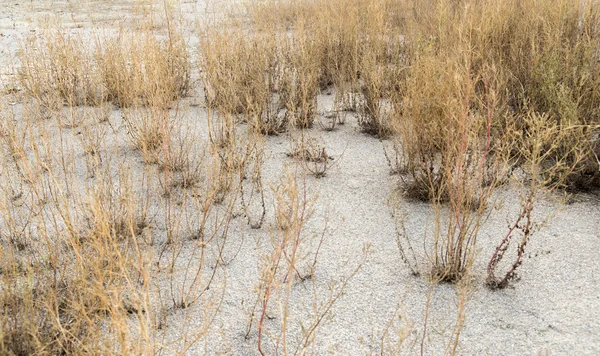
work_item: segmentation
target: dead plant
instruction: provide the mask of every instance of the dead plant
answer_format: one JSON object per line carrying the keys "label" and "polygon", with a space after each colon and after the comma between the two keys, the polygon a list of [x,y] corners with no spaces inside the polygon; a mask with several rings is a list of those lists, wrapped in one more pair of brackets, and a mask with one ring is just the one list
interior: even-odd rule
{"label": "dead plant", "polygon": [[[569,138],[573,137],[573,131],[577,132],[579,127],[563,127],[549,120],[548,114],[542,114],[531,112],[524,120],[528,128],[527,137],[522,137],[517,129],[512,132],[518,136],[511,139],[520,142],[518,155],[527,176],[527,181],[518,181],[521,188],[520,199],[520,209],[513,221],[509,224],[507,232],[495,249],[487,267],[487,283],[490,288],[506,288],[517,276],[517,269],[522,264],[526,246],[534,233],[546,222],[552,217],[551,215],[540,221],[533,213],[535,207],[539,201],[563,185],[576,171],[579,161],[584,160],[586,156],[580,148],[572,147],[572,151],[565,152],[562,143]],[[507,264],[499,265],[508,251],[514,251],[517,255]],[[502,267],[501,276],[497,275]]]}

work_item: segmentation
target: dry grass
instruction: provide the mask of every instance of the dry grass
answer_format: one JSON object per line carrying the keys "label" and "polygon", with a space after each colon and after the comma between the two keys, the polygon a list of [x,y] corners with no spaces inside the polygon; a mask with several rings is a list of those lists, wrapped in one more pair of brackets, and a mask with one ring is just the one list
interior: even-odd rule
{"label": "dry grass", "polygon": [[[437,0],[419,2],[407,1],[382,1],[363,2],[347,0],[328,2],[315,0],[297,3],[285,1],[266,2],[250,8],[256,31],[268,29],[288,34],[285,41],[271,43],[289,60],[281,62],[282,84],[276,86],[292,122],[300,120],[300,127],[310,127],[315,95],[319,89],[336,86],[338,106],[358,110],[358,122],[363,131],[383,137],[396,134],[392,151],[404,158],[387,157],[395,170],[409,172],[403,178],[409,196],[432,202],[439,213],[433,240],[432,267],[436,280],[459,280],[471,263],[479,229],[487,215],[487,203],[497,186],[504,183],[512,170],[532,164],[544,167],[545,179],[535,180],[547,189],[563,188],[578,189],[593,187],[598,182],[598,80],[598,8],[595,2],[587,1],[576,7],[568,1],[553,3],[541,0],[524,4],[517,1],[493,1],[489,3]],[[569,134],[553,146],[543,143],[550,153],[534,163],[519,153],[530,145],[534,128],[528,124],[532,115],[544,117],[548,123],[557,123],[557,132]],[[290,94],[290,87],[295,87],[298,94]],[[355,102],[342,102],[359,97]]]}
{"label": "dry grass", "polygon": [[276,134],[285,129],[285,121],[278,115],[277,104],[273,97],[273,93],[278,83],[280,58],[276,50],[276,44],[279,39],[272,32],[248,38],[242,33],[230,30],[218,31],[212,28],[203,29],[201,37],[201,70],[204,76],[206,104],[213,109],[223,113],[234,115],[244,115],[243,119],[256,131],[266,134]]}
{"label": "dry grass", "polygon": [[377,1],[369,4],[352,0],[330,1],[267,1],[247,6],[253,23],[251,27],[241,29],[237,22],[227,22],[209,26],[203,30],[202,45],[203,70],[207,103],[217,110],[244,114],[251,124],[258,119],[260,131],[270,134],[283,131],[289,126],[297,128],[311,128],[317,114],[317,96],[321,90],[336,86],[336,107],[361,111],[360,124],[364,131],[374,135],[385,136],[390,135],[390,127],[386,124],[385,114],[391,107],[389,97],[397,88],[391,83],[404,74],[404,59],[399,29],[393,26],[401,7],[392,1]]}
{"label": "dry grass", "polygon": [[[99,171],[96,181],[76,192],[70,164],[62,162],[59,157],[43,158],[40,154],[49,141],[31,135],[21,149],[28,156],[14,159],[28,161],[19,163],[23,174],[14,176],[17,186],[12,186],[9,181],[2,181],[2,231],[3,243],[0,251],[3,263],[1,276],[3,313],[0,325],[0,348],[3,354],[80,354],[92,352],[146,354],[152,349],[148,328],[150,307],[148,297],[150,282],[147,273],[152,256],[141,234],[148,222],[145,206],[132,195],[131,179],[127,171],[119,170],[119,178],[111,178],[109,165]],[[3,168],[7,174],[17,173],[7,167],[10,162],[3,162]],[[133,321],[142,327],[136,331],[128,324]],[[34,173],[38,179],[28,179]]]}
{"label": "dry grass", "polygon": [[150,31],[150,24],[136,32],[120,33],[115,36],[98,36],[93,47],[83,39],[71,34],[60,25],[43,30],[40,36],[33,36],[23,43],[20,50],[21,68],[19,72],[19,82],[26,92],[48,108],[54,108],[64,103],[70,106],[81,105],[94,106],[108,100],[123,108],[135,105],[146,105],[166,108],[174,100],[186,96],[191,87],[189,56],[187,46],[182,36],[174,30],[169,32],[169,36],[165,41]]}
{"label": "dry grass", "polygon": [[176,32],[170,33],[168,40],[161,40],[147,30],[140,33],[120,34],[114,38],[101,38],[97,39],[95,58],[102,81],[107,93],[107,99],[122,107],[128,107],[136,105],[144,105],[167,108],[173,100],[184,97],[190,91],[190,69],[188,49],[184,39]]}
{"label": "dry grass", "polygon": [[[600,184],[600,81],[598,4],[591,0],[574,7],[571,1],[357,0],[258,1],[246,6],[246,18],[230,17],[200,27],[198,66],[191,65],[192,52],[168,1],[162,2],[161,18],[122,28],[114,35],[95,35],[85,39],[56,24],[20,44],[18,82],[25,92],[15,109],[0,107],[0,173],[0,305],[0,354],[125,354],[186,353],[208,335],[226,292],[226,268],[239,254],[230,236],[235,217],[241,215],[252,228],[261,229],[270,218],[273,225],[259,265],[260,277],[246,337],[254,337],[259,353],[303,354],[312,350],[320,327],[364,261],[317,298],[317,258],[327,231],[313,239],[304,230],[316,200],[307,193],[306,178],[298,173],[298,164],[318,178],[324,176],[334,163],[323,145],[307,132],[320,118],[318,94],[335,89],[333,130],[341,117],[355,118],[359,129],[383,140],[388,160],[408,196],[432,203],[435,213],[432,231],[418,244],[411,244],[400,220],[398,226],[400,251],[416,276],[425,270],[433,282],[457,282],[460,290],[457,320],[445,353],[457,352],[480,228],[487,219],[496,189],[504,183],[514,184],[522,195],[520,210],[506,234],[502,234],[488,264],[488,286],[501,289],[513,281],[537,222],[532,212],[539,200],[560,189],[584,190]],[[265,135],[281,134],[290,131],[296,168],[287,170],[271,192],[264,188],[262,165],[265,158]],[[182,124],[190,113],[180,110],[179,102],[194,90],[192,78],[197,69],[204,89],[208,139],[197,137]],[[413,325],[393,317],[380,340],[389,349],[401,350]],[[181,324],[177,340],[168,339],[165,331],[175,310],[182,313],[187,322],[194,308],[201,309],[200,326],[192,330]],[[295,288],[311,283],[316,300],[308,314],[294,315]],[[411,247],[423,244],[429,248],[424,269]],[[274,198],[273,214],[269,214],[267,195]],[[121,117],[112,114],[113,105]]]}
{"label": "dry grass", "polygon": [[89,52],[83,40],[75,35],[70,34],[60,27],[44,29],[41,36],[32,35],[22,44],[19,57],[23,65],[19,73],[19,82],[29,95],[34,97],[50,109],[64,102],[69,105],[96,105],[104,99],[105,94],[100,82],[98,72],[87,56]]}
{"label": "dry grass", "polygon": [[[539,167],[529,170],[531,180],[546,188],[591,186],[597,175],[596,140],[595,132],[598,128],[595,72],[599,68],[595,57],[598,35],[597,4],[588,1],[582,10],[568,2],[550,3],[546,1],[473,3],[467,2],[432,1],[415,4],[409,27],[414,37],[408,39],[410,71],[399,95],[394,100],[394,125],[401,138],[401,145],[411,178],[408,188],[410,194],[437,204],[448,201],[451,219],[439,226],[449,226],[447,233],[435,233],[433,271],[455,281],[468,268],[465,264],[473,251],[481,219],[485,216],[485,204],[495,187],[504,180],[505,174],[518,167]],[[541,157],[524,156],[518,152],[529,151],[538,131],[528,118],[533,116],[542,118],[562,140],[537,142],[545,151]],[[540,181],[537,176],[539,170],[546,172]]]}
{"label": "dry grass", "polygon": [[[161,331],[165,318],[162,314],[164,300],[156,295],[157,279],[150,276],[161,251],[154,246],[156,241],[151,232],[155,223],[148,210],[156,197],[156,181],[161,172],[147,167],[138,172],[130,169],[132,162],[115,151],[114,144],[120,132],[113,125],[108,100],[128,110],[123,112],[128,138],[145,160],[159,162],[164,169],[179,173],[186,189],[198,181],[198,161],[189,154],[185,144],[171,143],[172,130],[169,107],[173,101],[186,95],[190,88],[190,67],[186,43],[171,27],[167,39],[160,39],[147,25],[134,34],[100,37],[87,42],[58,25],[52,26],[22,43],[20,54],[21,66],[18,79],[26,94],[15,109],[2,108],[0,137],[2,145],[0,211],[3,217],[0,227],[2,264],[0,270],[2,315],[0,319],[0,354],[154,354],[168,347],[161,340]],[[186,286],[185,304],[196,302],[206,305],[207,315],[218,303],[214,296],[202,299],[195,294],[197,285]],[[183,340],[173,348],[183,350],[206,332],[202,330],[182,331]],[[177,234],[180,221],[167,217],[166,225],[171,235]],[[86,167],[85,179],[81,179],[79,167]],[[172,211],[170,203],[164,198],[165,210]]]}
{"label": "dry grass", "polygon": [[[255,323],[257,330],[257,348],[261,355],[270,354],[299,355],[304,354],[314,347],[319,329],[330,315],[335,305],[343,295],[349,283],[362,267],[369,253],[368,248],[364,249],[362,258],[348,275],[330,283],[327,292],[321,296],[317,287],[314,283],[319,251],[326,236],[326,226],[321,236],[312,236],[304,232],[304,227],[313,214],[315,197],[308,196],[306,178],[299,177],[299,169],[286,169],[274,191],[277,227],[271,232],[271,246],[265,254],[255,303],[250,311],[250,318],[246,338],[248,338]],[[292,308],[295,297],[293,293],[296,285],[301,285],[305,288],[313,288],[314,301],[308,313],[302,313]],[[272,328],[270,319],[273,312],[278,314],[276,318],[277,326]],[[273,305],[279,306],[276,310]]]}
{"label": "dry grass", "polygon": [[[572,178],[572,174],[577,171],[579,162],[586,158],[577,146],[571,147],[571,151],[564,151],[564,146],[556,142],[568,142],[568,138],[573,137],[573,130],[577,136],[578,127],[574,127],[568,130],[552,120],[548,116],[534,113],[524,119],[529,131],[526,142],[519,144],[519,151],[515,153],[521,161],[525,162],[521,167],[526,173],[530,177],[528,181],[519,181],[520,188],[520,209],[509,225],[508,230],[494,251],[488,265],[487,271],[488,275],[487,284],[492,288],[504,288],[517,278],[517,270],[523,261],[526,247],[533,234],[553,216],[549,216],[544,219],[537,217],[533,212],[539,201],[561,187]],[[523,141],[518,130],[511,131],[519,136],[508,139],[512,141]],[[514,257],[507,261],[502,259],[511,253],[515,253]],[[547,160],[558,160],[558,164],[547,164]]]}

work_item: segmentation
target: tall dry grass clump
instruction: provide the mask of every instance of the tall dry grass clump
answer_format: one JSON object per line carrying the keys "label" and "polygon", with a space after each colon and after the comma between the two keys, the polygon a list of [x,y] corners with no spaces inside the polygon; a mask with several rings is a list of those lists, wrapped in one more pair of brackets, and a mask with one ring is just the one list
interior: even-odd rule
{"label": "tall dry grass clump", "polygon": [[279,91],[288,119],[293,126],[301,129],[312,127],[317,111],[317,96],[320,92],[319,77],[319,56],[320,52],[319,43],[310,33],[306,23],[301,18],[296,24],[291,39],[284,41],[282,50],[283,54],[282,78]]}
{"label": "tall dry grass clump", "polygon": [[[9,355],[36,354],[40,355],[101,353],[106,354],[146,354],[152,352],[154,343],[151,328],[151,308],[149,302],[150,282],[148,272],[152,255],[141,235],[141,229],[147,224],[145,208],[134,195],[130,176],[124,171],[119,171],[119,177],[113,179],[107,164],[99,171],[97,179],[88,186],[79,186],[74,178],[68,164],[60,164],[61,159],[69,159],[66,151],[53,149],[44,128],[37,127],[42,133],[39,137],[34,133],[32,120],[25,116],[27,140],[21,141],[23,156],[13,156],[12,161],[2,160],[1,169],[8,177],[0,182],[0,261],[0,301],[3,311],[0,317],[0,353]],[[2,150],[7,148],[3,140]]]}
{"label": "tall dry grass clump", "polygon": [[[564,183],[568,188],[581,189],[599,184],[598,143],[597,133],[600,122],[600,100],[598,75],[600,70],[598,62],[598,49],[600,12],[596,1],[583,1],[577,4],[568,1],[550,2],[537,0],[525,4],[514,1],[502,2],[483,8],[480,17],[492,20],[478,23],[479,34],[474,37],[476,51],[483,53],[482,63],[493,63],[505,73],[504,96],[505,105],[519,117],[534,112],[546,115],[548,120],[569,131],[570,135],[563,140],[561,146],[549,160],[555,165],[562,164],[566,169],[557,171],[555,181],[561,180],[561,175],[569,173]],[[527,120],[519,118],[522,129],[528,133]],[[579,161],[581,155],[588,157]]]}
{"label": "tall dry grass clump", "polygon": [[181,35],[176,32],[170,33],[168,39],[159,39],[149,31],[142,31],[141,33],[121,34],[114,38],[101,38],[97,39],[95,58],[97,62],[100,74],[107,91],[107,99],[122,107],[127,107],[138,105],[161,107],[166,108],[172,101],[186,96],[191,87],[189,55],[185,41]]}
{"label": "tall dry grass clump", "polygon": [[201,70],[204,76],[204,88],[207,105],[211,108],[223,114],[243,116],[235,120],[240,121],[246,120],[250,126],[259,132],[266,134],[275,134],[285,129],[285,123],[278,113],[278,105],[273,94],[279,82],[280,56],[277,50],[279,38],[272,32],[251,36],[232,30],[221,30],[209,27],[204,29],[201,35]]}
{"label": "tall dry grass clump", "polygon": [[[87,41],[58,26],[43,31],[39,36],[28,39],[21,45],[19,79],[26,93],[25,104],[17,102],[17,109],[0,111],[0,143],[4,152],[0,166],[3,178],[0,182],[0,303],[3,307],[0,317],[0,354],[152,354],[165,347],[158,340],[161,300],[157,301],[154,288],[157,281],[150,276],[156,252],[148,235],[150,220],[148,212],[152,190],[147,181],[148,172],[142,172],[142,182],[133,180],[140,176],[127,169],[131,163],[110,148],[118,144],[118,134],[109,119],[105,102],[109,101],[121,107],[126,128],[133,144],[149,159],[163,162],[164,167],[181,172],[186,184],[195,179],[194,164],[175,160],[177,152],[172,152],[170,107],[174,101],[186,95],[191,87],[189,57],[185,40],[170,24],[165,38],[148,26],[142,26],[131,33],[95,37],[96,41]],[[87,166],[86,179],[79,176],[78,167]],[[186,332],[184,338],[197,337],[203,332]],[[80,156],[76,142],[80,142],[84,154]],[[177,224],[166,218],[168,229]],[[32,98],[41,105],[27,106]],[[108,136],[106,124],[113,129]],[[49,118],[41,123],[37,117]],[[87,107],[102,104],[102,108]],[[81,124],[81,130],[71,130]],[[110,135],[114,141],[104,141]]]}
{"label": "tall dry grass clump", "polygon": [[[478,231],[486,213],[485,206],[495,188],[505,180],[510,172],[521,167],[529,173],[527,180],[536,184],[527,191],[551,190],[560,187],[580,188],[593,186],[598,176],[598,104],[597,57],[598,35],[598,3],[582,2],[581,8],[568,1],[533,1],[525,3],[514,1],[494,1],[482,2],[440,0],[411,3],[411,16],[407,17],[406,53],[409,73],[400,84],[400,91],[393,98],[393,119],[391,124],[400,138],[399,142],[409,176],[407,192],[414,197],[432,202],[438,211],[448,210],[433,232],[432,266],[437,279],[457,280],[464,274],[473,255]],[[539,134],[541,125],[550,129],[559,140],[550,143],[546,134]],[[499,281],[490,276],[495,286],[505,286],[506,278]],[[544,152],[537,155],[522,152],[535,152],[535,146],[544,147]],[[520,249],[515,268],[520,264],[522,253]],[[525,210],[532,211],[532,204],[524,204]],[[519,225],[529,213],[523,213]],[[495,265],[495,256],[489,266]]]}
{"label": "tall dry grass clump", "polygon": [[[502,137],[495,137],[492,130],[493,122],[503,113],[499,107],[495,80],[484,73],[474,74],[468,61],[457,60],[455,55],[448,52],[430,53],[425,52],[411,68],[412,73],[406,84],[406,90],[402,98],[397,98],[394,107],[397,121],[393,125],[400,138],[402,152],[405,156],[406,168],[411,180],[406,180],[408,196],[431,202],[435,209],[435,228],[431,231],[432,237],[431,265],[435,280],[458,281],[466,272],[473,261],[478,232],[485,219],[488,202],[497,186],[502,182],[507,166],[507,158],[501,143]],[[482,90],[478,92],[477,83],[482,83]]]}
{"label": "tall dry grass clump", "polygon": [[[390,107],[389,95],[397,87],[391,83],[404,72],[396,66],[403,61],[401,36],[398,24],[399,3],[387,0],[364,2],[353,0],[330,1],[268,1],[249,4],[247,8],[252,20],[250,28],[239,29],[239,24],[227,22],[206,26],[201,47],[201,55],[207,102],[217,109],[246,114],[248,120],[256,116],[252,107],[268,108],[265,121],[274,122],[280,132],[288,125],[302,129],[311,127],[317,115],[317,97],[320,92],[333,86],[337,89],[335,101],[339,110],[361,110],[360,125],[365,132],[383,136],[391,133],[385,119]],[[262,130],[270,133],[274,130]]]}
{"label": "tall dry grass clump", "polygon": [[48,107],[55,107],[63,102],[69,105],[96,105],[104,99],[104,90],[97,70],[89,57],[89,51],[83,39],[59,26],[54,27],[43,29],[40,35],[32,35],[21,44],[20,53],[21,67],[18,73],[20,83],[27,93]]}
{"label": "tall dry grass clump", "polygon": [[[216,29],[219,47],[212,53],[206,45],[202,55],[213,62],[204,67],[206,87],[213,99],[234,106],[229,111],[246,114],[255,98],[268,108],[275,100],[284,113],[277,126],[283,130],[288,124],[304,129],[311,126],[316,114],[318,93],[332,86],[336,89],[335,110],[355,110],[361,130],[382,137],[394,135],[394,152],[402,157],[389,160],[406,166],[393,168],[398,172],[405,171],[406,191],[413,197],[432,202],[439,213],[438,228],[434,234],[432,261],[437,279],[458,280],[468,267],[480,227],[487,213],[486,205],[496,187],[505,182],[511,171],[531,162],[519,151],[528,146],[531,130],[527,117],[540,116],[557,124],[560,132],[570,132],[538,165],[555,167],[544,171],[555,176],[536,181],[552,187],[582,188],[594,186],[599,179],[598,146],[598,3],[586,0],[576,5],[568,1],[458,1],[444,0],[308,1],[268,1],[247,5],[252,23],[244,31]],[[227,65],[219,67],[215,58],[223,58]],[[227,39],[236,46],[222,48]],[[262,49],[262,54],[252,53],[251,48]],[[247,90],[256,86],[256,82],[263,90]],[[275,109],[271,117],[280,117]]]}
{"label": "tall dry grass clump", "polygon": [[137,105],[166,107],[174,100],[186,96],[191,87],[191,73],[187,46],[181,34],[175,29],[169,32],[167,39],[160,38],[151,31],[150,25],[142,26],[141,30],[131,32],[123,30],[117,35],[97,36],[93,42],[70,33],[59,25],[43,30],[42,35],[29,37],[21,46],[20,52],[21,66],[19,70],[19,82],[28,94],[49,108],[60,106],[64,103],[70,106],[79,105],[95,106],[105,101],[111,101],[122,108]]}
{"label": "tall dry grass clump", "polygon": [[[597,145],[598,113],[598,52],[598,4],[593,1],[585,1],[576,5],[569,1],[550,2],[540,0],[523,3],[516,1],[493,1],[484,3],[436,1],[423,2],[416,5],[410,27],[413,31],[415,51],[415,76],[424,69],[418,67],[420,63],[432,59],[427,53],[455,53],[463,48],[462,53],[454,57],[459,61],[469,61],[473,75],[484,73],[495,81],[498,111],[503,114],[492,125],[498,137],[516,124],[517,129],[527,132],[524,117],[534,112],[548,115],[548,119],[554,121],[572,133],[571,137],[563,142],[560,152],[570,152],[575,150],[589,158],[578,162],[575,153],[570,157],[559,156],[567,159],[566,165],[577,163],[578,169],[571,171],[566,183],[571,188],[583,188],[597,183],[598,175]],[[485,89],[485,84],[480,80],[476,85],[478,93]]]}

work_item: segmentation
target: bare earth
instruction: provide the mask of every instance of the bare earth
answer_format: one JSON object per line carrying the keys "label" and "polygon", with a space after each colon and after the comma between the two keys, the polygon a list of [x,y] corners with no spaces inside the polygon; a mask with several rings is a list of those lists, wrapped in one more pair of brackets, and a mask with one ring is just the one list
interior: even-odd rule
{"label": "bare earth", "polygon": [[[456,321],[458,299],[455,285],[443,284],[431,286],[426,278],[413,276],[399,255],[395,222],[390,209],[391,200],[406,214],[405,227],[422,267],[427,264],[422,239],[432,233],[433,212],[427,204],[397,198],[395,192],[401,179],[391,174],[379,140],[360,132],[355,117],[349,113],[346,124],[329,133],[316,125],[309,133],[324,143],[328,153],[336,162],[322,179],[309,175],[304,179],[309,195],[316,197],[315,213],[306,228],[306,234],[325,235],[314,278],[296,284],[292,293],[291,336],[295,335],[303,318],[310,318],[314,302],[325,299],[330,282],[343,280],[359,264],[365,246],[370,245],[370,254],[316,335],[314,354],[358,355],[388,353],[437,355],[444,354]],[[599,355],[600,351],[600,201],[598,194],[579,194],[558,210],[554,201],[542,201],[535,213],[542,217],[557,214],[535,234],[527,247],[527,257],[520,269],[520,280],[506,290],[492,291],[485,287],[485,268],[495,245],[506,231],[507,221],[518,208],[518,195],[507,185],[497,196],[496,209],[483,227],[478,243],[479,249],[473,271],[473,280],[457,353],[463,355],[535,355],[547,352],[552,355]],[[261,229],[251,229],[242,216],[234,219],[226,253],[227,262],[210,293],[223,293],[223,302],[209,333],[188,351],[189,355],[203,354],[258,355],[256,325],[246,335],[259,281],[259,262],[269,242],[274,202],[271,186],[275,186],[286,168],[294,169],[295,161],[286,155],[290,150],[290,136],[283,134],[266,138],[266,154],[263,171],[267,196],[267,217]],[[0,74],[3,87],[13,80],[18,42],[37,31],[45,16],[61,18],[65,27],[88,35],[92,27],[114,30],[124,22],[134,5],[128,1],[12,1],[0,0]],[[199,148],[207,134],[203,92],[197,89],[195,95],[180,102],[178,126],[198,138]],[[134,172],[144,165],[130,146],[119,110],[113,109],[109,125],[118,129],[105,137]],[[205,304],[200,303],[182,311],[173,311],[168,314],[165,340],[176,339],[184,323],[192,330],[204,322]],[[189,25],[189,43],[196,57],[195,23],[218,12],[222,2],[182,1],[182,15]],[[327,123],[326,115],[332,110],[333,96],[323,92],[319,97],[320,121]],[[164,237],[164,219],[158,216],[152,231],[160,243]],[[401,331],[408,331],[407,340],[399,351],[393,351],[391,344]],[[190,242],[181,249],[180,265],[193,258]],[[170,294],[170,282],[166,277],[158,282]],[[430,305],[426,331],[423,337],[425,312],[429,300]],[[85,167],[77,165],[81,179],[85,180]],[[264,346],[268,353],[275,353],[267,340]],[[267,327],[276,328],[276,320],[267,320]],[[77,148],[74,131],[70,144]],[[8,95],[3,95],[4,104],[12,100]]]}

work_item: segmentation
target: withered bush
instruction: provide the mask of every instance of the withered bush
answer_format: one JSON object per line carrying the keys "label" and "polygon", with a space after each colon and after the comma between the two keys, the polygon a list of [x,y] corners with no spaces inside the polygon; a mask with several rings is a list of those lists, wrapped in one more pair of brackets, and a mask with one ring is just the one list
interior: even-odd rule
{"label": "withered bush", "polygon": [[[503,181],[510,170],[531,163],[522,153],[530,145],[536,129],[527,118],[533,116],[546,121],[561,139],[546,147],[547,153],[534,164],[543,167],[544,177],[531,179],[548,188],[589,186],[597,180],[598,170],[597,148],[598,106],[596,71],[600,68],[596,59],[598,32],[597,3],[585,1],[580,8],[567,1],[554,2],[536,1],[525,3],[516,1],[486,2],[432,0],[412,3],[412,15],[407,20],[407,76],[400,83],[400,92],[393,96],[393,129],[401,138],[400,143],[409,171],[408,192],[421,199],[431,201],[442,210],[441,203],[448,202],[449,219],[437,223],[449,227],[446,234],[434,233],[434,274],[437,279],[458,280],[468,268],[475,245],[479,222],[485,212],[480,208],[490,196],[492,189]],[[472,223],[465,223],[464,218],[475,217]]]}
{"label": "withered bush", "polygon": [[212,108],[222,113],[239,115],[243,114],[251,127],[259,132],[267,134],[275,134],[284,130],[286,125],[284,120],[278,116],[278,106],[274,97],[274,93],[279,82],[280,58],[277,47],[278,37],[272,32],[258,35],[248,36],[242,33],[228,31],[222,32],[207,27],[201,38],[201,70],[204,76],[204,87],[207,104]]}
{"label": "withered bush", "polygon": [[316,38],[309,33],[304,22],[300,21],[296,25],[293,36],[283,43],[282,51],[284,56],[281,82],[279,88],[279,94],[281,97],[281,101],[285,107],[288,119],[293,126],[299,128],[307,128],[312,127],[317,109],[317,96],[320,92],[319,83],[320,70],[319,63],[319,44]]}
{"label": "withered bush", "polygon": [[148,30],[128,35],[122,33],[116,36],[97,37],[95,43],[95,49],[85,43],[83,39],[69,33],[61,26],[43,31],[41,37],[31,37],[21,45],[20,56],[22,65],[19,71],[20,82],[27,93],[48,107],[55,107],[58,99],[71,106],[78,105],[97,105],[107,99],[122,107],[127,107],[135,104],[167,107],[171,101],[186,96],[191,87],[189,55],[185,41],[179,33],[171,32],[168,39],[162,40]]}
{"label": "withered bush", "polygon": [[191,87],[191,78],[189,56],[186,43],[182,36],[173,32],[167,40],[160,40],[150,32],[127,34],[121,33],[115,38],[98,38],[95,55],[103,82],[106,88],[108,99],[114,102],[117,106],[126,107],[134,105],[146,105],[165,108],[174,100],[186,96]]}
{"label": "withered bush", "polygon": [[[404,66],[397,67],[405,59],[402,54],[404,46],[398,23],[399,4],[388,0],[365,2],[353,0],[318,1],[268,1],[247,5],[253,23],[250,29],[240,29],[236,22],[209,26],[202,38],[201,50],[207,102],[218,110],[244,114],[250,123],[256,115],[254,107],[268,107],[268,122],[274,122],[275,126],[282,129],[288,124],[300,128],[311,127],[317,114],[317,97],[320,91],[332,86],[336,87],[336,107],[361,111],[359,123],[365,132],[382,136],[389,135],[391,131],[387,121],[391,93],[398,88],[393,82],[403,75]],[[276,99],[279,109],[286,109],[282,120],[271,105]],[[275,95],[262,95],[269,92]]]}
{"label": "withered bush", "polygon": [[21,44],[20,53],[21,67],[18,72],[20,83],[27,93],[45,105],[50,105],[53,100],[59,99],[69,105],[96,105],[104,99],[104,89],[94,64],[89,55],[90,48],[86,47],[83,39],[66,31],[66,30],[59,26],[55,28],[43,30],[39,36],[34,35],[29,37]]}

